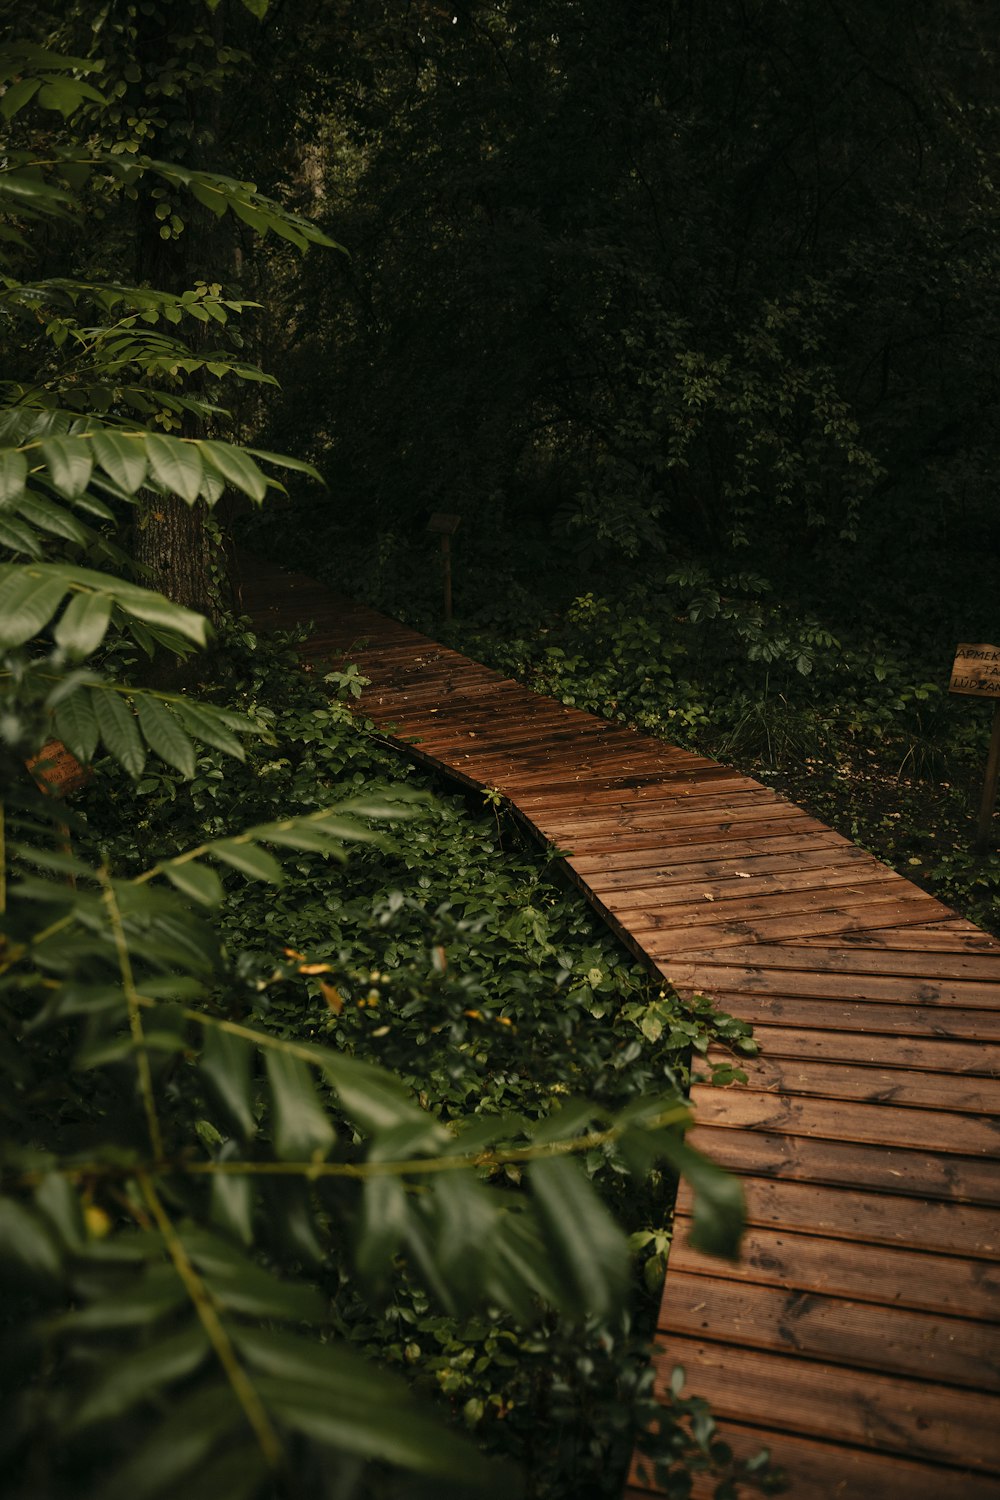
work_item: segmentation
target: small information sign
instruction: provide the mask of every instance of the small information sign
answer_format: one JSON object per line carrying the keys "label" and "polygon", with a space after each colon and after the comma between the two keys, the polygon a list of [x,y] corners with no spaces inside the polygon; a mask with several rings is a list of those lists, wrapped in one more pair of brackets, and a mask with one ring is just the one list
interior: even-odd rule
{"label": "small information sign", "polygon": [[992,728],[983,789],[977,821],[973,847],[977,853],[988,853],[992,846],[991,838],[998,782],[1000,778],[1000,647],[984,644],[959,644],[949,686],[949,692],[991,699],[993,703]]}
{"label": "small information sign", "polygon": [[457,531],[461,518],[459,514],[434,512],[430,517],[426,526],[427,532],[444,535],[452,535]]}
{"label": "small information sign", "polygon": [[1000,647],[983,644],[960,644],[957,648],[949,689],[953,693],[972,695],[1000,699]]}
{"label": "small information sign", "polygon": [[56,797],[69,795],[87,785],[93,776],[93,771],[81,764],[61,742],[51,741],[44,745],[39,753],[26,762],[27,767],[41,790]]}

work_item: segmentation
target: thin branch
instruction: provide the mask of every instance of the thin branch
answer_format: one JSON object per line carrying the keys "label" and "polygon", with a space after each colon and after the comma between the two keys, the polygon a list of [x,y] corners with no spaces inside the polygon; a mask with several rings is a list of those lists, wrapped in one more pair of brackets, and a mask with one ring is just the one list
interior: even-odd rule
{"label": "thin branch", "polygon": [[[425,1176],[443,1172],[520,1164],[562,1156],[579,1155],[615,1142],[632,1125],[618,1125],[569,1139],[506,1149],[460,1153],[436,1157],[350,1163],[269,1161],[223,1162],[162,1161],[155,1163],[158,1174],[216,1176],[298,1176],[311,1180],[324,1177],[363,1180],[384,1176]],[[149,1167],[91,1162],[22,1174],[14,1184],[19,1187],[37,1187],[51,1173],[73,1180],[79,1179],[144,1177]],[[641,1122],[648,1131],[692,1122],[689,1107],[679,1103]]]}
{"label": "thin branch", "polygon": [[136,1052],[137,1067],[152,1152],[155,1160],[159,1161],[163,1154],[162,1136],[156,1109],[151,1070],[142,1026],[141,1003],[136,987],[126,935],[110,875],[106,865],[102,865],[98,873],[117,955],[123,990],[127,1004],[130,1029]]}
{"label": "thin branch", "polygon": [[141,1170],[137,1175],[145,1200],[160,1231],[174,1267],[194,1306],[200,1321],[233,1391],[249,1422],[265,1461],[272,1472],[278,1470],[284,1462],[284,1450],[259,1396],[241,1365],[205,1284],[195,1269],[146,1172]]}

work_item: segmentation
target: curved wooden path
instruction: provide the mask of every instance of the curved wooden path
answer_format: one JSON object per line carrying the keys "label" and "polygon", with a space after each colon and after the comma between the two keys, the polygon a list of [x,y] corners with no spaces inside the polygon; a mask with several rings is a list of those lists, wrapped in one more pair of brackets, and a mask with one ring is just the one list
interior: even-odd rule
{"label": "curved wooden path", "polygon": [[[498,788],[542,837],[571,852],[566,868],[612,929],[682,994],[702,990],[753,1025],[762,1049],[746,1087],[694,1089],[699,1124],[691,1139],[744,1178],[750,1218],[742,1258],[736,1267],[698,1255],[684,1244],[689,1198],[682,1191],[660,1318],[660,1379],[681,1362],[691,1391],[710,1399],[724,1436],[739,1453],[767,1444],[789,1475],[792,1500],[996,1500],[1000,1495],[1000,1171],[1000,944],[802,810],[732,769],[549,700],[306,578],[247,560],[244,605],[262,628],[316,622],[302,655],[333,667],[352,660],[371,681],[361,707],[407,753],[475,788]],[[627,1496],[638,1500],[645,1477],[637,1462]]]}

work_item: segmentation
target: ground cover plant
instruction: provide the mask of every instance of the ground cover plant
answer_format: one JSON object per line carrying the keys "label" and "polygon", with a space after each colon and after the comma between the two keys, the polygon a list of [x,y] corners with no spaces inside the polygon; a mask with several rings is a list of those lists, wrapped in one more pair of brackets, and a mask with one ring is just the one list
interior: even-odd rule
{"label": "ground cover plant", "polygon": [[[606,1204],[626,1174],[652,1185],[636,1246],[654,1277],[667,1242],[665,1179],[683,1171],[695,1187],[701,1245],[732,1254],[742,1222],[739,1185],[684,1145],[686,1055],[718,1032],[747,1047],[744,1027],[653,992],[524,853],[462,890],[443,880],[490,848],[493,811],[471,821],[375,774],[391,768],[326,694],[296,699],[292,663],[257,650],[250,669],[231,634],[200,691],[191,652],[210,640],[205,615],[152,589],[123,543],[231,490],[259,503],[281,470],[313,473],[303,462],[221,440],[219,405],[182,387],[187,374],[253,375],[157,326],[227,321],[244,306],[208,281],[179,292],[83,278],[27,278],[25,227],[84,224],[86,204],[159,183],[301,247],[327,238],[241,181],[72,138],[11,148],[0,182],[8,253],[2,318],[18,366],[0,417],[0,607],[3,872],[0,881],[0,1063],[4,1076],[0,1253],[8,1292],[3,1313],[3,1492],[13,1497],[208,1495],[393,1494],[518,1488],[519,1476],[443,1426],[380,1361],[414,1369],[505,1457],[528,1460],[538,1494],[558,1492],[604,1464],[609,1434],[593,1437],[585,1408],[602,1402],[627,1449],[636,1417],[654,1414],[626,1320],[629,1240]],[[24,43],[5,52],[8,117],[33,107],[65,117],[108,100],[90,81],[102,64]],[[739,1475],[702,1404],[679,1397],[657,1418],[663,1466]],[[331,887],[329,865],[355,846],[383,852],[356,886]],[[53,777],[68,755],[72,780],[94,778],[73,804],[55,801]],[[536,1459],[552,1423],[563,1434],[558,1466]],[[188,665],[164,687],[157,652]],[[617,1409],[606,1402],[609,1381],[630,1395]]]}

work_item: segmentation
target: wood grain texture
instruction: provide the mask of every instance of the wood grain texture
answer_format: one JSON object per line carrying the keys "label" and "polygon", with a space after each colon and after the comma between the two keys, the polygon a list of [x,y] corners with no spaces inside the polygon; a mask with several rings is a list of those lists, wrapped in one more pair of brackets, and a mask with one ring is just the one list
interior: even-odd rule
{"label": "wood grain texture", "polygon": [[[406,754],[471,788],[496,787],[526,824],[565,854],[565,871],[630,948],[683,997],[703,992],[755,1027],[761,1055],[744,1063],[748,1086],[692,1090],[698,1123],[690,1139],[743,1179],[749,1222],[738,1264],[714,1261],[689,1247],[692,1195],[682,1187],[660,1318],[658,1382],[682,1363],[691,1391],[712,1400],[723,1438],[747,1456],[766,1444],[788,1473],[794,1500],[1000,1500],[1000,1127],[1000,944],[807,813],[741,772],[539,695],[363,606],[333,596],[313,580],[242,558],[244,606],[262,628],[314,622],[301,654],[320,668],[354,661],[370,682],[359,707]],[[638,1500],[649,1474],[636,1456],[625,1500]],[[708,1480],[696,1481],[695,1500],[713,1493]]]}

